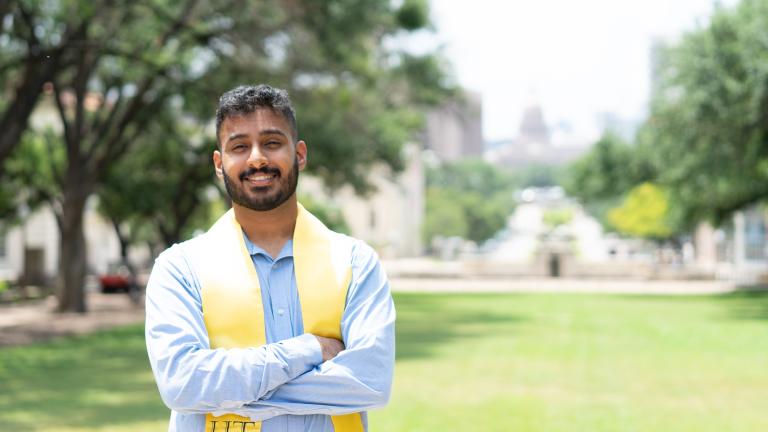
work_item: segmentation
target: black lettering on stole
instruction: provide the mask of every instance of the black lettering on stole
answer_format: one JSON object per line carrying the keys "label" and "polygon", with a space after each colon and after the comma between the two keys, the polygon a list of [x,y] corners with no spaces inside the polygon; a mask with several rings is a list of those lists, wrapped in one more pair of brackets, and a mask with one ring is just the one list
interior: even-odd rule
{"label": "black lettering on stole", "polygon": [[241,432],[247,432],[247,429],[246,429],[248,425],[254,425],[254,428],[256,423],[252,421],[247,422],[237,421],[232,421],[233,425],[238,423],[242,424],[242,427]]}

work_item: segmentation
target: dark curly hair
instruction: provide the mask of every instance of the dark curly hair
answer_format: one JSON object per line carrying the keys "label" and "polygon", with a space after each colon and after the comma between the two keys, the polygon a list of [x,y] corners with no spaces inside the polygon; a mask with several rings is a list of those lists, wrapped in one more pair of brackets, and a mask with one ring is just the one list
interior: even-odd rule
{"label": "dark curly hair", "polygon": [[253,86],[239,86],[226,92],[220,97],[216,113],[216,131],[217,145],[221,147],[219,135],[221,126],[225,118],[252,113],[257,109],[266,108],[282,115],[289,123],[294,141],[298,139],[298,134],[295,113],[287,91],[264,84]]}

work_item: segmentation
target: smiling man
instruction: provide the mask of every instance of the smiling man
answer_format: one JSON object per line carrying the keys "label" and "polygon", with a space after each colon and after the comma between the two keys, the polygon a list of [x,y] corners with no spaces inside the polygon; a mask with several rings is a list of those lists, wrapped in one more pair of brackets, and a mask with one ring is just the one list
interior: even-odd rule
{"label": "smiling man", "polygon": [[375,253],[363,242],[329,230],[297,202],[296,194],[299,172],[307,166],[307,144],[298,138],[295,114],[286,91],[263,85],[238,87],[221,96],[216,116],[217,150],[213,152],[213,165],[232,201],[232,207],[205,234],[167,249],[156,261],[146,291],[146,339],[150,362],[163,400],[171,410],[169,431],[195,432],[356,431],[367,431],[366,410],[384,405],[389,398],[394,362],[394,308],[387,279]]}

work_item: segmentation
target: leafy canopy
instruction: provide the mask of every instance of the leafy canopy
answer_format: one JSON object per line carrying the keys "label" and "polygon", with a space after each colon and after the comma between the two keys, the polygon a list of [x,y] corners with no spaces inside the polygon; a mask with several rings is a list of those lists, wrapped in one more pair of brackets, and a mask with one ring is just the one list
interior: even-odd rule
{"label": "leafy canopy", "polygon": [[667,47],[662,56],[658,86],[653,98],[651,116],[645,126],[648,146],[653,149],[654,165],[658,167],[658,181],[668,189],[675,204],[684,209],[684,218],[689,226],[702,219],[709,219],[719,223],[734,211],[768,197],[768,0],[744,0],[732,8],[718,7],[707,25],[686,35],[678,44]]}
{"label": "leafy canopy", "polygon": [[459,236],[480,243],[490,238],[505,226],[508,217],[514,209],[513,192],[513,178],[509,173],[481,160],[470,159],[436,166],[428,171],[428,185],[426,199],[426,213],[424,225],[424,236],[428,241],[437,236]]}
{"label": "leafy canopy", "polygon": [[630,191],[621,206],[611,209],[608,213],[608,221],[621,233],[629,236],[660,240],[670,237],[674,232],[670,219],[670,210],[668,194],[657,185],[650,183],[643,183]]}

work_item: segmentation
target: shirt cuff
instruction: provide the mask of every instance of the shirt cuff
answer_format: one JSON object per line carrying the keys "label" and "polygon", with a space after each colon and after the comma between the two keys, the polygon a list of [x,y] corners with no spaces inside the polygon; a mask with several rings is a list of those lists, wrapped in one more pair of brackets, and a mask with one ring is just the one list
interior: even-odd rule
{"label": "shirt cuff", "polygon": [[286,352],[290,353],[290,359],[291,379],[292,379],[312,369],[323,362],[321,345],[315,336],[311,334],[304,334],[299,336],[291,338],[278,342]]}

